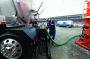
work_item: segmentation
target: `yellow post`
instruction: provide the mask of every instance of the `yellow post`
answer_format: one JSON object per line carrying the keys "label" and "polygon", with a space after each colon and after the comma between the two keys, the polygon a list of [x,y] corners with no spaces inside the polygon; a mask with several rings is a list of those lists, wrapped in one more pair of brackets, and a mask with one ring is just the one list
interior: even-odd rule
{"label": "yellow post", "polygon": [[85,13],[87,6],[87,4],[88,0],[84,0],[84,5],[82,14],[82,18],[85,18]]}

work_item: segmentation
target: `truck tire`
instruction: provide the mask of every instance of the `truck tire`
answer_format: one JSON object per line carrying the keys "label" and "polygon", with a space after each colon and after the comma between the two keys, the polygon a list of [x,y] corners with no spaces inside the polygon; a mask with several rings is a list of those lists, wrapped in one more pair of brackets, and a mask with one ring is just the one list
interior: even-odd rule
{"label": "truck tire", "polygon": [[28,47],[30,46],[30,42],[26,40],[25,42],[25,39],[16,35],[9,33],[5,33],[7,34],[0,35],[0,59],[33,59],[33,47]]}

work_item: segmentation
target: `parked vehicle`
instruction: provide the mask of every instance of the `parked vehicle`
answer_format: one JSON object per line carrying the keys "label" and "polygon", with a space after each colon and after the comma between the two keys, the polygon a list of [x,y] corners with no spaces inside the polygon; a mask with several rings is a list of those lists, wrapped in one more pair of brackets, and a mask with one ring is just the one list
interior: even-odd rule
{"label": "parked vehicle", "polygon": [[57,21],[57,26],[62,27],[66,27],[70,28],[73,27],[73,21],[69,20],[65,21]]}

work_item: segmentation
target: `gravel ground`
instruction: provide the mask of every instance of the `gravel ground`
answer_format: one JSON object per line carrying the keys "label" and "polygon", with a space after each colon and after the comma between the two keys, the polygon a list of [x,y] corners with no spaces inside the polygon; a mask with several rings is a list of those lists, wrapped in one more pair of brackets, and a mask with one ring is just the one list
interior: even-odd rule
{"label": "gravel ground", "polygon": [[[80,47],[74,44],[75,40],[79,38],[80,37],[76,37],[75,39],[71,41],[67,44],[62,46],[52,46],[51,49],[52,59],[90,59],[90,53],[88,50],[88,54],[87,52],[86,54],[87,50],[83,49]],[[73,36],[78,35],[82,33],[82,29],[80,28],[61,28],[57,27],[57,32],[55,41],[56,40],[57,41],[61,41],[59,42],[67,40],[68,39]]]}

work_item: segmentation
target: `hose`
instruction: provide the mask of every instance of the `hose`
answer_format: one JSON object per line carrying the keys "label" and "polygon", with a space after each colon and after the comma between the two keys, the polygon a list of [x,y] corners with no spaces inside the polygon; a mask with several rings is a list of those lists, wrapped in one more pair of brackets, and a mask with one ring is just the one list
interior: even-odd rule
{"label": "hose", "polygon": [[71,37],[67,40],[63,42],[59,43],[55,42],[51,37],[49,33],[47,31],[47,35],[48,37],[55,45],[60,46],[65,45],[76,37],[80,37],[82,35],[76,35]]}

